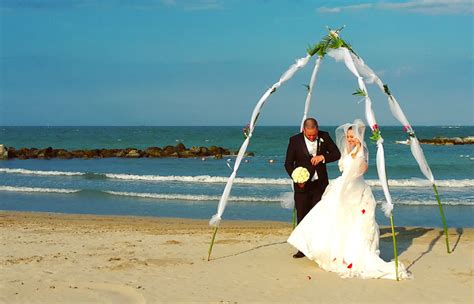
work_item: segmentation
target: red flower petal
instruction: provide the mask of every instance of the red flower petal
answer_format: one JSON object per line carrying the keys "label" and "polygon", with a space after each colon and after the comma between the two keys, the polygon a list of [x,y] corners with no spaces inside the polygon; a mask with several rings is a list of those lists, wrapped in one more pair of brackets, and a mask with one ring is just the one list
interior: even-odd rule
{"label": "red flower petal", "polygon": [[361,210],[362,214],[365,214],[366,210],[364,209]]}
{"label": "red flower petal", "polygon": [[346,267],[349,269],[353,268],[352,267],[352,263],[351,263]]}

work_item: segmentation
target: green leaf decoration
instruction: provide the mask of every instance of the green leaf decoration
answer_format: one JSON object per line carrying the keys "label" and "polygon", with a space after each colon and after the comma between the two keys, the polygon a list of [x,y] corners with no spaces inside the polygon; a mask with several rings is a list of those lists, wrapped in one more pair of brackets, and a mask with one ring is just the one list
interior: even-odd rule
{"label": "green leaf decoration", "polygon": [[326,55],[329,48],[336,49],[341,47],[345,47],[352,53],[356,56],[359,57],[348,42],[344,41],[339,35],[340,31],[345,27],[343,26],[336,30],[331,30],[333,29],[328,28],[329,33],[321,39],[321,41],[313,45],[308,45],[307,49],[307,53],[311,56],[318,54],[322,59]]}
{"label": "green leaf decoration", "polygon": [[352,94],[352,95],[359,96],[363,96],[363,97],[367,96],[367,94],[364,90],[358,89],[353,93]]}
{"label": "green leaf decoration", "polygon": [[375,144],[381,137],[381,133],[379,129],[376,129],[372,131],[372,136],[370,136],[370,140],[374,142]]}
{"label": "green leaf decoration", "polygon": [[344,41],[340,38],[336,36],[332,35],[331,36],[332,39],[330,45],[331,48],[336,49],[342,47],[344,45]]}
{"label": "green leaf decoration", "polygon": [[311,56],[313,56],[318,52],[319,48],[318,49],[318,44],[313,45],[315,46],[308,45],[307,49],[306,49],[308,54]]}
{"label": "green leaf decoration", "polygon": [[359,57],[357,53],[354,51],[349,43],[343,40],[343,47],[345,47],[356,56]]}

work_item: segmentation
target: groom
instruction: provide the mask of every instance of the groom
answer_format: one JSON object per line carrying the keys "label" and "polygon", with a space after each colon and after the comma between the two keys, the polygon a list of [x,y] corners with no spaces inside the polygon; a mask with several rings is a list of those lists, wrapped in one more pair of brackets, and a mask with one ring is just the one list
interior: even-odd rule
{"label": "groom", "polygon": [[[302,132],[290,138],[287,150],[285,164],[285,168],[290,177],[294,169],[298,167],[304,167],[310,172],[310,179],[303,185],[294,184],[294,197],[297,214],[297,223],[299,223],[320,200],[328,184],[329,185],[326,164],[338,160],[341,155],[336,145],[327,132],[318,130],[318,122],[313,118],[307,118],[304,122]],[[292,257],[297,258],[305,257],[303,253],[299,251]]]}

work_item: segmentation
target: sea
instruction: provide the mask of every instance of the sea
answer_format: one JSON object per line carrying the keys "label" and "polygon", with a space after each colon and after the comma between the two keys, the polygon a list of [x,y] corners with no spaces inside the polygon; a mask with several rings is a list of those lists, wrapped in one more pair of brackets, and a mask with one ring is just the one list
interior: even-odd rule
{"label": "sea", "polygon": [[[0,161],[0,210],[85,214],[209,219],[216,213],[217,205],[236,157],[226,157],[219,159],[198,157],[189,159],[169,158],[153,158],[55,159],[45,160],[35,159],[21,160],[17,159]],[[242,128],[237,126],[187,127],[132,126],[96,127],[69,127],[0,127],[0,144],[18,149],[24,147],[77,149],[122,148],[132,147],[142,149],[152,146],[163,146],[183,143],[186,147],[215,145],[231,149],[238,150],[244,139]],[[291,181],[283,167],[289,137],[298,132],[298,126],[258,126],[254,132],[248,151],[256,153],[241,164],[222,220],[292,221],[292,210],[282,208],[281,200],[291,189]],[[407,145],[396,143],[408,139],[401,127],[381,126],[384,142],[387,174],[394,205],[394,221],[397,226],[441,227],[442,223],[433,189],[423,176]],[[474,151],[472,145],[441,146],[422,145],[427,160],[435,177],[449,227],[474,227]],[[418,138],[433,138],[438,136],[461,137],[474,135],[474,126],[414,126]],[[369,141],[369,169],[365,176],[366,182],[370,185],[378,203],[385,201],[375,168],[375,145]],[[340,174],[336,163],[330,163],[328,169],[331,180]],[[390,225],[378,206],[376,214],[379,225]],[[334,139],[335,126],[320,126],[321,130],[328,131]]]}

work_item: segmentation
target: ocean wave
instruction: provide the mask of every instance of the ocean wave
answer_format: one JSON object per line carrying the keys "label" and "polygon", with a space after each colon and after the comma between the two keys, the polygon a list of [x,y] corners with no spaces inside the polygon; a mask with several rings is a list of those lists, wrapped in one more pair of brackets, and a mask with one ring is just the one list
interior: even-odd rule
{"label": "ocean wave", "polygon": [[[171,176],[149,175],[112,174],[105,174],[106,177],[113,179],[153,181],[162,182],[167,181],[176,182],[199,183],[226,183],[229,177],[201,175],[203,176]],[[292,181],[288,178],[269,178],[247,177],[240,178],[236,177],[233,184],[253,184],[257,185],[261,184],[266,185],[290,185]],[[391,179],[389,182],[389,186],[394,187],[428,187],[432,185],[428,180],[418,179]],[[447,180],[437,180],[436,185],[440,187],[458,188],[469,187],[474,187],[474,179],[451,179]],[[371,179],[365,181],[371,186],[381,186],[380,180]]]}
{"label": "ocean wave", "polygon": [[81,172],[60,171],[48,171],[36,170],[20,169],[4,168],[0,168],[0,173],[8,173],[19,174],[34,175],[55,176],[76,176],[85,175],[85,173]]}
{"label": "ocean wave", "polygon": [[[196,176],[162,175],[140,175],[132,174],[110,173],[79,172],[69,171],[48,171],[21,169],[0,168],[0,173],[21,174],[47,176],[79,176],[90,179],[112,179],[138,181],[167,182],[180,182],[193,183],[216,184],[224,184],[228,181],[228,176],[220,176],[200,175]],[[292,181],[288,178],[274,178],[252,177],[235,177],[234,184],[255,185],[290,185]],[[431,187],[430,181],[417,178],[409,179],[389,179],[389,186],[394,187]],[[455,188],[474,187],[474,179],[446,179],[436,181],[437,187]],[[376,179],[369,179],[365,181],[371,186],[381,186],[380,181]]]}
{"label": "ocean wave", "polygon": [[[221,196],[213,195],[204,195],[182,194],[174,194],[152,193],[123,192],[115,191],[102,191],[104,192],[113,195],[125,196],[145,198],[150,198],[162,200],[174,200],[197,201],[219,201]],[[247,202],[280,202],[280,197],[261,197],[239,196],[230,196],[228,201]]]}
{"label": "ocean wave", "polygon": [[[218,202],[220,199],[220,195],[185,194],[173,193],[159,193],[137,192],[127,192],[107,190],[90,190],[70,189],[52,188],[28,187],[0,186],[0,191],[17,192],[49,193],[68,194],[93,193],[100,195],[107,195],[122,196],[140,198],[145,198],[159,200],[182,201],[192,201],[196,202],[205,201],[209,201]],[[230,196],[228,201],[247,203],[281,203],[285,194],[284,192],[282,195],[269,197],[263,196]],[[394,205],[428,206],[436,206],[437,202],[434,200],[404,200],[402,201],[394,201]],[[474,201],[443,201],[441,204],[449,206],[474,206]]]}
{"label": "ocean wave", "polygon": [[30,192],[51,193],[61,193],[65,194],[74,193],[81,191],[81,190],[74,189],[70,189],[50,188],[30,187],[24,187],[4,186],[0,186],[0,191],[19,192]]}
{"label": "ocean wave", "polygon": [[[219,176],[211,176],[207,175],[193,176],[171,176],[149,175],[142,175],[120,174],[105,174],[105,176],[112,179],[135,180],[152,181],[156,181],[160,182],[165,181],[185,182],[192,183],[226,183],[229,177]],[[260,184],[283,185],[289,185],[291,181],[287,178],[266,178],[252,177],[240,178],[236,177],[233,183],[240,184]]]}
{"label": "ocean wave", "polygon": [[[388,182],[389,186],[394,187],[431,187],[431,182],[427,180],[421,179],[417,179],[390,179]],[[457,188],[474,187],[474,179],[448,179],[446,180],[436,180],[435,182],[438,187]],[[367,184],[371,186],[381,186],[380,180],[366,180]]]}

